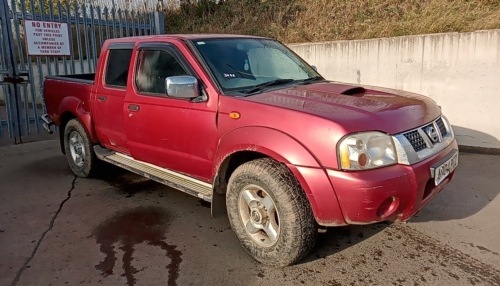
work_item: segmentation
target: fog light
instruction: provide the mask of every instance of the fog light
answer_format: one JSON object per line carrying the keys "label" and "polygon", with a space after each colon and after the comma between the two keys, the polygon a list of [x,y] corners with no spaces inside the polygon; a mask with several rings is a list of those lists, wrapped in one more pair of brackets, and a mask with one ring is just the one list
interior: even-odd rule
{"label": "fog light", "polygon": [[379,207],[377,211],[377,215],[382,218],[386,218],[391,216],[396,211],[399,206],[399,198],[395,197],[390,197],[385,200],[382,203]]}

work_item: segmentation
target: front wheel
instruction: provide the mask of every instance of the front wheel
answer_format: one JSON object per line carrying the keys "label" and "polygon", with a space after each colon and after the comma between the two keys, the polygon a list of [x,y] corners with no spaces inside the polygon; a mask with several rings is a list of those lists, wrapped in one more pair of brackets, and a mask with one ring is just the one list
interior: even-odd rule
{"label": "front wheel", "polygon": [[270,159],[258,159],[239,166],[230,177],[226,199],[229,219],[232,227],[243,246],[252,257],[265,265],[286,266],[295,263],[309,253],[315,243],[317,231],[317,227],[307,197],[294,176],[284,165]]}
{"label": "front wheel", "polygon": [[94,173],[97,159],[93,150],[93,145],[86,131],[80,122],[76,119],[72,119],[67,124],[64,131],[64,144],[66,156],[70,167],[74,174],[81,177],[89,177]]}

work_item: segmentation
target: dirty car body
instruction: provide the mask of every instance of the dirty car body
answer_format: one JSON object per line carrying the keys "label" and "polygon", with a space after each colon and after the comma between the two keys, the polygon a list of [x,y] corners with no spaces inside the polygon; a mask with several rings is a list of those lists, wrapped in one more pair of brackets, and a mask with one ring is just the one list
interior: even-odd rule
{"label": "dirty car body", "polygon": [[[287,48],[275,40],[255,37],[227,35],[166,35],[151,37],[138,37],[109,40],[104,44],[95,75],[48,77],[43,85],[48,114],[43,117],[49,130],[52,123],[60,127],[61,145],[74,172],[83,177],[92,176],[97,158],[153,179],[211,202],[214,215],[227,209],[233,228],[246,250],[256,259],[266,264],[288,265],[302,258],[313,247],[316,225],[331,227],[352,224],[366,224],[389,220],[405,221],[413,216],[436,194],[448,184],[458,163],[458,147],[450,124],[435,102],[421,95],[378,87],[347,84],[325,80],[315,70]],[[303,231],[298,222],[308,225]],[[301,240],[297,236],[308,237]]]}

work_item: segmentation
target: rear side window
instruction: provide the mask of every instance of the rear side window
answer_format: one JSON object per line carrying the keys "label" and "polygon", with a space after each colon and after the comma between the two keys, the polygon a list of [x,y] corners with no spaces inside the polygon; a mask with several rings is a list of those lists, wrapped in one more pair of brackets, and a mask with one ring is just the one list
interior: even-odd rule
{"label": "rear side window", "polygon": [[139,92],[144,93],[160,94],[165,95],[165,81],[167,77],[175,76],[188,75],[188,74],[173,54],[166,50],[141,50],[139,56],[136,78],[136,85]]}
{"label": "rear side window", "polygon": [[121,87],[126,87],[127,83],[128,71],[132,53],[132,49],[110,49],[109,53],[106,71],[105,80],[106,85]]}

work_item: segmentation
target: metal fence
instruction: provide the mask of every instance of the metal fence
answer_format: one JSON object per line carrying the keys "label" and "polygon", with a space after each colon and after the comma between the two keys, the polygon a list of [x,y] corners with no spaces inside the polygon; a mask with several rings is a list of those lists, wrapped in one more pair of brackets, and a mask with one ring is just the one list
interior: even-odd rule
{"label": "metal fence", "polygon": [[[157,34],[164,34],[163,17],[161,13],[138,9],[126,10],[91,5],[64,0],[60,2],[43,0],[0,0],[0,140],[12,140],[16,143],[22,142],[25,137],[42,132],[40,116],[45,110],[45,104],[42,97],[42,86],[44,77],[50,75],[60,75],[90,73],[94,72],[101,48],[105,40],[111,38]],[[63,23],[67,23],[70,55],[64,56],[37,56],[28,54],[25,29],[25,23],[30,20]]]}

